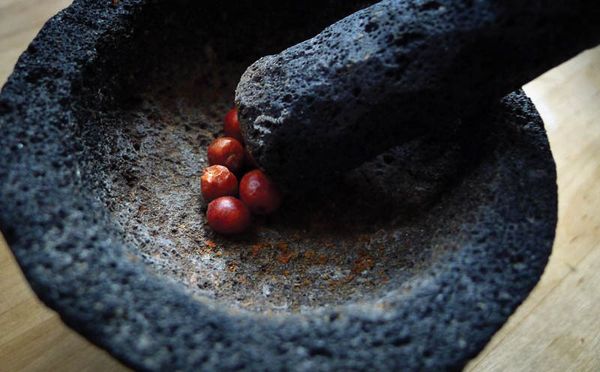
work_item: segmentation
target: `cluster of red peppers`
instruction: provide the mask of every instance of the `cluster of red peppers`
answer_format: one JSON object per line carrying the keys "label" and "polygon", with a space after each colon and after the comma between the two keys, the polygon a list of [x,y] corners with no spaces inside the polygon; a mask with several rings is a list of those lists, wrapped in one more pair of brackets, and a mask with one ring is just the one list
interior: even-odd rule
{"label": "cluster of red peppers", "polygon": [[[209,167],[204,170],[201,179],[201,190],[204,200],[208,202],[207,217],[208,225],[215,231],[222,234],[237,234],[246,231],[251,223],[251,214],[262,215],[269,215],[278,209],[282,200],[282,195],[277,187],[264,172],[257,168],[250,154],[244,147],[244,142],[240,129],[237,108],[232,108],[226,115],[224,119],[224,130],[225,136],[217,138],[209,145],[207,154]],[[238,175],[243,175],[239,183]]]}

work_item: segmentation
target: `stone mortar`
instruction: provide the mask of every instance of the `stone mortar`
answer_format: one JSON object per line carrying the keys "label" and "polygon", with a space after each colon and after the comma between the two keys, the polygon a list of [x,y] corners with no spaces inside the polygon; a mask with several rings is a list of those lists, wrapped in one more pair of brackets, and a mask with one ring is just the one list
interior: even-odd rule
{"label": "stone mortar", "polygon": [[48,22],[18,62],[14,72],[0,94],[0,227],[36,294],[70,326],[133,368],[144,370],[203,370],[226,369],[273,370],[458,369],[477,354],[538,281],[550,253],[556,220],[555,170],[539,114],[522,92],[514,92],[482,115],[465,120],[465,124],[452,133],[429,133],[397,147],[342,175],[337,193],[316,193],[304,204],[290,199],[278,215],[256,223],[251,233],[231,240],[216,236],[205,225],[197,178],[206,162],[204,147],[221,129],[221,118],[230,106],[236,81],[250,62],[317,34],[322,28],[368,4],[362,2],[334,1],[288,4],[266,1],[244,1],[211,5],[185,1],[122,1],[117,7],[91,0],[79,0]]}
{"label": "stone mortar", "polygon": [[461,124],[464,117],[474,115],[544,72],[600,41],[600,7],[597,0],[497,1],[447,0],[384,0],[333,24],[314,37],[276,54],[261,58],[244,73],[236,90],[236,102],[240,111],[240,120],[247,144],[259,165],[284,187],[296,192],[351,169],[392,146],[411,140],[425,133],[451,131]]}

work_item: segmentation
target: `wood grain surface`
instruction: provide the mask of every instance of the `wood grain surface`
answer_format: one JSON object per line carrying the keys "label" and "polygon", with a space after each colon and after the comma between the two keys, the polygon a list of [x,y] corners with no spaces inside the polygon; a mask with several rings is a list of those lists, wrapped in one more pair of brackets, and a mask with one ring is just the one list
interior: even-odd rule
{"label": "wood grain surface", "polygon": [[[466,371],[600,371],[600,205],[600,47],[583,53],[525,86],[545,121],[558,170],[559,200],[559,221],[553,254],[543,277],[533,292],[475,360],[468,364]],[[5,243],[0,236],[0,372],[25,371],[116,371],[127,370],[123,366],[62,324],[57,314],[43,306],[31,291]],[[19,56],[46,20],[71,2],[67,0],[0,0],[0,85],[6,80]]]}

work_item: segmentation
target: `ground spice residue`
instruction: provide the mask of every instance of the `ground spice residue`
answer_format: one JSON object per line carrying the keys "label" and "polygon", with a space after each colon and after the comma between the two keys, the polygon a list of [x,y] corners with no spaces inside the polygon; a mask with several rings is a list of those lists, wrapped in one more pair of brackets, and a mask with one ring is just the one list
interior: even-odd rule
{"label": "ground spice residue", "polygon": [[253,257],[258,257],[256,256],[260,255],[261,251],[270,247],[270,244],[266,243],[256,243],[251,246],[251,253]]}
{"label": "ground spice residue", "polygon": [[288,264],[291,260],[297,256],[295,252],[289,251],[289,247],[288,243],[284,242],[280,242],[277,244],[277,248],[280,252],[280,253],[277,258],[278,261],[283,264]]}

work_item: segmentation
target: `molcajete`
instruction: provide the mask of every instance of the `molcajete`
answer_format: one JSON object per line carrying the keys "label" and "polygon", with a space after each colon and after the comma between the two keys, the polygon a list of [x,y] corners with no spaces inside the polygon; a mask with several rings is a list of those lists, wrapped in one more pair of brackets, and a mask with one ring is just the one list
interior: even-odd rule
{"label": "molcajete", "polygon": [[205,226],[198,177],[206,162],[204,146],[220,132],[222,116],[232,104],[235,85],[245,68],[262,55],[276,52],[318,33],[323,27],[367,4],[359,1],[294,2],[248,1],[210,3],[187,1],[122,1],[115,7],[109,2],[79,0],[48,22],[21,58],[0,96],[0,181],[0,227],[36,294],[74,329],[128,365],[143,370],[176,369],[326,370],[351,369],[458,369],[478,353],[539,280],[552,248],[557,210],[555,168],[540,117],[522,92],[511,93],[483,116],[467,118],[461,131],[423,136],[387,152],[345,175],[336,193],[317,193],[303,202],[290,199],[278,215],[259,223],[249,234],[228,240],[214,234]]}

